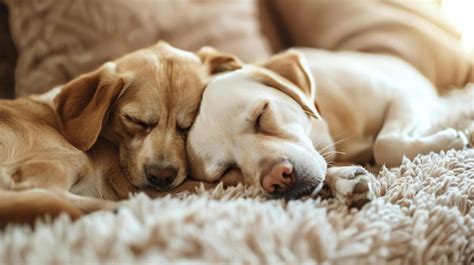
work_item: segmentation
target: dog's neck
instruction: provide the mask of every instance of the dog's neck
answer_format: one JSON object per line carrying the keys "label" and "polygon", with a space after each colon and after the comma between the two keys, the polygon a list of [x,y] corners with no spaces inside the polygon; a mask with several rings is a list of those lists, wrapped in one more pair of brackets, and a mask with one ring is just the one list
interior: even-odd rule
{"label": "dog's neck", "polygon": [[92,166],[84,181],[89,183],[89,190],[83,191],[89,195],[96,197],[112,200],[127,199],[130,193],[139,191],[128,180],[120,165],[119,151],[116,145],[101,137],[99,138],[92,148],[86,152],[91,161]]}

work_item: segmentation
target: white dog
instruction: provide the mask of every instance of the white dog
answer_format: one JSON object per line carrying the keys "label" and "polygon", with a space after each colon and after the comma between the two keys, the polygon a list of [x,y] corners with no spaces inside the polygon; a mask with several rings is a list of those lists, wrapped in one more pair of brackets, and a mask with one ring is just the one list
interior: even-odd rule
{"label": "white dog", "polygon": [[[359,166],[333,167],[328,169],[328,163],[337,162],[352,163],[374,162],[391,166],[400,164],[403,156],[411,157],[435,151],[464,148],[468,143],[465,135],[451,128],[433,131],[437,120],[447,111],[433,85],[408,63],[391,56],[366,54],[351,52],[331,52],[313,49],[288,50],[271,58],[262,65],[244,65],[236,58],[208,48],[199,54],[211,63],[211,72],[224,72],[210,82],[204,92],[199,113],[188,136],[187,149],[193,177],[200,180],[213,181],[232,178],[250,185],[256,185],[273,197],[296,198],[312,193],[325,179],[334,195],[350,206],[373,198],[373,177]],[[319,83],[316,91],[315,80]]]}

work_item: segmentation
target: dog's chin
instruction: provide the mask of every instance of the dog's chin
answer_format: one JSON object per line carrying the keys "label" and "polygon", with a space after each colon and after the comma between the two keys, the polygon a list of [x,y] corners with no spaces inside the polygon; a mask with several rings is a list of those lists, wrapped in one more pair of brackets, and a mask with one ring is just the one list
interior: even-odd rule
{"label": "dog's chin", "polygon": [[130,179],[129,177],[129,182],[135,187],[139,189],[149,189],[149,185],[145,178],[141,179]]}
{"label": "dog's chin", "polygon": [[292,200],[299,199],[303,197],[309,196],[316,193],[321,189],[323,181],[319,181],[316,180],[312,181],[306,181],[298,182],[298,181],[288,190],[284,192],[280,192],[269,194],[266,195],[271,199],[279,199]]}
{"label": "dog's chin", "polygon": [[143,172],[138,173],[135,169],[135,167],[127,165],[126,163],[122,163],[122,161],[120,161],[120,166],[122,173],[130,184],[139,189],[141,189],[145,187],[146,183],[146,178],[139,176],[143,176]]}
{"label": "dog's chin", "polygon": [[137,184],[136,185],[132,183],[135,186],[140,189],[152,191],[165,192],[169,192],[176,188],[184,182],[186,178],[186,176],[182,177],[177,177],[173,183],[168,186],[164,187],[158,187],[151,184],[144,178],[141,182],[137,182]]}
{"label": "dog's chin", "polygon": [[185,175],[181,175],[176,178],[171,185],[170,185],[168,190],[171,190],[179,186],[184,182],[185,182],[186,179],[188,179],[187,174],[183,174]]}
{"label": "dog's chin", "polygon": [[[124,167],[123,170],[129,182],[136,188],[140,190],[164,192],[170,191],[171,190],[180,184],[181,183],[175,184],[176,180],[170,185],[166,187],[160,187],[153,185],[147,181],[146,176],[145,178],[144,172],[136,173],[132,175],[132,172],[136,172],[132,169],[129,169]],[[132,177],[135,175],[136,176],[142,176],[137,178]]]}

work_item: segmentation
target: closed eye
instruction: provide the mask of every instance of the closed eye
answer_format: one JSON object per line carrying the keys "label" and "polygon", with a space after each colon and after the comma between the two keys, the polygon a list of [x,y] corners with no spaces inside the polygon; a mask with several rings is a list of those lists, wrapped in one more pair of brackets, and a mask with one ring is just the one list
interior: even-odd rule
{"label": "closed eye", "polygon": [[268,108],[269,104],[269,102],[265,102],[262,107],[260,111],[258,113],[257,117],[256,117],[254,126],[255,130],[260,130],[261,128],[261,124],[262,118]]}
{"label": "closed eye", "polygon": [[191,126],[177,126],[178,131],[183,132],[181,133],[186,133],[190,130]]}
{"label": "closed eye", "polygon": [[157,125],[155,124],[157,123],[146,122],[142,120],[131,116],[127,114],[124,115],[124,116],[127,121],[134,124],[139,126],[143,128],[144,129],[149,129]]}

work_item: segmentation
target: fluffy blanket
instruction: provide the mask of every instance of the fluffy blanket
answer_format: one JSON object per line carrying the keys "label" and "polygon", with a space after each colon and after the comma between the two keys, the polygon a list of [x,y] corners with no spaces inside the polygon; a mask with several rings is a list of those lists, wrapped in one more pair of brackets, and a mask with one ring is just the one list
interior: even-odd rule
{"label": "fluffy blanket", "polygon": [[[0,264],[156,264],[160,263],[267,264],[474,264],[474,148],[458,151],[451,151],[420,156],[411,160],[405,159],[400,167],[391,169],[383,168],[378,171],[377,177],[381,187],[380,197],[360,209],[350,209],[335,199],[322,200],[318,198],[309,198],[287,202],[280,200],[267,200],[254,189],[241,186],[224,189],[220,186],[210,191],[199,189],[196,194],[181,194],[175,197],[152,199],[143,194],[134,195],[116,214],[109,212],[98,212],[72,222],[65,216],[49,223],[39,223],[35,230],[20,226],[10,226],[0,234]],[[474,142],[474,85],[470,89],[454,91],[446,99],[454,116],[447,121],[451,127],[464,128],[471,139],[471,147]],[[467,113],[460,110],[467,106]]]}
{"label": "fluffy blanket", "polygon": [[219,187],[211,191],[199,190],[197,194],[184,194],[178,197],[166,197],[153,200],[142,194],[135,195],[118,213],[100,212],[85,217],[73,223],[66,216],[48,224],[38,224],[36,230],[18,226],[10,227],[0,235],[0,264],[83,264],[108,263],[112,264],[179,263],[292,264],[391,264],[472,264],[474,258],[474,148],[416,157],[411,161],[406,159],[399,168],[389,169],[383,168],[377,176],[383,187],[381,196],[360,210],[349,209],[334,199],[325,200],[315,199],[298,200],[289,202],[265,200],[256,190],[240,186],[226,189]]}

